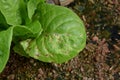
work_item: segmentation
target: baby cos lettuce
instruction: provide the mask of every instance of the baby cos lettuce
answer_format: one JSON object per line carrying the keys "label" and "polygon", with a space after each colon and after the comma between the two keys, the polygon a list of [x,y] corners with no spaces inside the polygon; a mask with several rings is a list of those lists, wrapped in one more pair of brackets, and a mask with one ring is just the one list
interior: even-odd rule
{"label": "baby cos lettuce", "polygon": [[0,0],[0,73],[3,70],[8,60],[10,51],[11,42],[13,42],[15,46],[13,48],[15,52],[23,56],[30,57],[37,59],[41,61],[48,62],[62,63],[67,61],[71,59],[77,55],[85,46],[86,42],[86,34],[83,22],[82,21],[76,14],[69,9],[64,7],[44,3],[44,0]]}

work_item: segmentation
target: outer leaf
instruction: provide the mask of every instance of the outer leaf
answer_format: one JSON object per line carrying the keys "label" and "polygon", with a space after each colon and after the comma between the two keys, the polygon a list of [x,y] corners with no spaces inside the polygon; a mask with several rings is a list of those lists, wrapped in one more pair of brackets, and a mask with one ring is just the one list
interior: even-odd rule
{"label": "outer leaf", "polygon": [[19,1],[21,0],[0,0],[0,10],[4,16],[8,24],[13,25],[21,24],[22,20],[21,22],[21,18],[19,10]]}
{"label": "outer leaf", "polygon": [[8,30],[0,32],[0,71],[1,73],[4,68],[8,60],[9,56],[10,48],[12,39],[13,29],[12,27],[8,29]]}
{"label": "outer leaf", "polygon": [[41,35],[37,39],[33,40],[22,41],[21,44],[24,48],[25,51],[32,57],[39,60],[46,62],[52,62],[61,63],[69,60],[75,56],[85,47],[86,41],[86,34],[85,29],[83,23],[75,13],[74,13],[70,10],[66,8],[52,5],[46,4],[42,4],[44,5],[40,5],[38,9],[37,14],[42,25],[43,31]]}

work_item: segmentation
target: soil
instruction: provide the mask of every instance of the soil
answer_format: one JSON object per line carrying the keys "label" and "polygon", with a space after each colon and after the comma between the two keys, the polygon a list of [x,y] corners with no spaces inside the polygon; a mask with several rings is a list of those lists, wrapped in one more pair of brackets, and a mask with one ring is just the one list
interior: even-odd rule
{"label": "soil", "polygon": [[79,53],[80,54],[71,60],[63,64],[47,63],[42,62],[31,58],[26,58],[21,56],[17,54],[12,51],[8,62],[4,70],[0,75],[0,80],[120,80],[120,0],[75,0],[75,1],[67,6],[69,8],[76,12],[84,22],[86,28],[87,36],[87,42],[86,46],[83,51]]}

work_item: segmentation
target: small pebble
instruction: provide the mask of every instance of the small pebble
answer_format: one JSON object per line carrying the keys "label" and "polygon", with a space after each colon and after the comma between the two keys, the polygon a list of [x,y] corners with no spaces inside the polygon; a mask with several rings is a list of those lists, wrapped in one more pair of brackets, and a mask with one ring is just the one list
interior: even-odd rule
{"label": "small pebble", "polygon": [[15,79],[15,75],[13,74],[10,75],[6,78],[9,80],[14,80]]}
{"label": "small pebble", "polygon": [[30,59],[30,63],[33,64],[34,63],[34,59]]}
{"label": "small pebble", "polygon": [[39,74],[43,75],[44,73],[42,69],[40,68],[39,67],[38,72]]}
{"label": "small pebble", "polygon": [[96,36],[95,36],[91,39],[96,42],[98,41],[98,37]]}
{"label": "small pebble", "polygon": [[33,66],[37,66],[37,62],[36,64],[35,62]]}

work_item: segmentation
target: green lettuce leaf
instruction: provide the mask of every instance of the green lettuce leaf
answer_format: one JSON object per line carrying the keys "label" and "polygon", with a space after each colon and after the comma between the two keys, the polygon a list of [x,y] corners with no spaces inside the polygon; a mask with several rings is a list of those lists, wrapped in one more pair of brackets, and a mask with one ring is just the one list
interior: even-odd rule
{"label": "green lettuce leaf", "polygon": [[10,27],[10,28],[4,31],[1,31],[0,34],[0,72],[2,72],[8,60],[9,56],[11,43],[12,39],[13,31],[13,27]]}
{"label": "green lettuce leaf", "polygon": [[46,4],[42,4],[44,5],[39,5],[39,6],[36,12],[37,12],[36,14],[38,15],[40,23],[41,23],[43,30],[42,34],[35,39],[30,39],[23,41],[20,42],[20,43],[23,47],[26,52],[30,56],[34,58],[45,62],[49,62],[62,63],[69,60],[74,57],[85,47],[86,41],[86,34],[84,25],[81,19],[73,12],[70,9],[63,7],[52,5]]}
{"label": "green lettuce leaf", "polygon": [[0,10],[1,12],[4,16],[8,24],[12,25],[16,25],[21,24],[22,20],[21,19],[19,8],[19,1],[21,0],[0,0]]}

